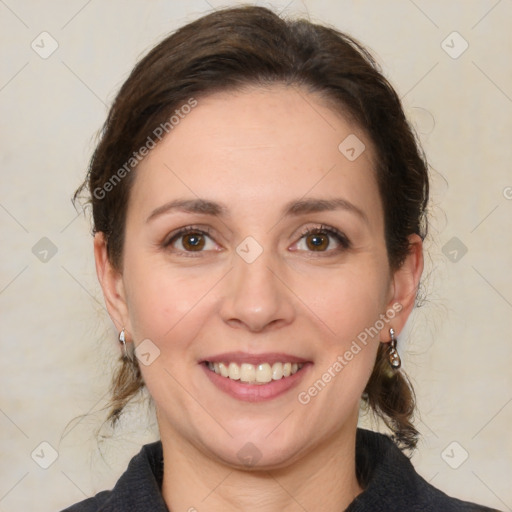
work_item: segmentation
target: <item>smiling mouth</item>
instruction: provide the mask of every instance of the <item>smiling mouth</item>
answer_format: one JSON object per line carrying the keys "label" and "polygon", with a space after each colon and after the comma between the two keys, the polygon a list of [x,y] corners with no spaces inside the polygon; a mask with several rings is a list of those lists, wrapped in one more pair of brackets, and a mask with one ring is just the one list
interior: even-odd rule
{"label": "smiling mouth", "polygon": [[226,363],[204,361],[209,370],[223,377],[233,380],[248,384],[267,384],[273,381],[285,379],[301,370],[304,365],[303,363],[280,362],[276,362],[272,364],[264,362],[259,364],[243,363],[240,365],[234,362]]}

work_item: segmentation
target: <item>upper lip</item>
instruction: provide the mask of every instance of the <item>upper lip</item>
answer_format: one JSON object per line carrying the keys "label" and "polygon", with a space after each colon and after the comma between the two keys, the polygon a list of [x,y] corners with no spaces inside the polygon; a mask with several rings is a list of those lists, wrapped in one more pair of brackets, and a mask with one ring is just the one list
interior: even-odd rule
{"label": "upper lip", "polygon": [[285,362],[298,363],[307,363],[308,360],[288,354],[282,353],[258,353],[260,354],[240,352],[229,352],[210,356],[203,359],[201,363],[207,362],[228,363],[233,362],[238,364],[247,363],[253,364],[266,363],[272,364],[278,362],[287,363]]}

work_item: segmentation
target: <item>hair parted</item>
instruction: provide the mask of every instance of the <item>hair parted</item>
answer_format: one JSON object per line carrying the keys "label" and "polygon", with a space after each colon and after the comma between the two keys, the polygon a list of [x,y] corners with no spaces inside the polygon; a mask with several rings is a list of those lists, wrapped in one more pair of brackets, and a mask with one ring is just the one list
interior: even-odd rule
{"label": "hair parted", "polygon": [[[159,126],[169,125],[170,116],[210,93],[242,89],[247,86],[265,86],[283,84],[319,94],[343,114],[348,116],[370,137],[376,156],[376,177],[383,205],[386,243],[390,268],[398,270],[409,250],[408,235],[417,234],[424,239],[427,230],[426,210],[429,194],[428,167],[422,151],[406,118],[399,98],[368,51],[353,38],[334,29],[304,20],[285,20],[267,8],[246,6],[215,11],[184,26],[163,40],[139,61],[117,94],[101,133],[101,137],[92,157],[86,179],[75,195],[75,201],[85,192],[92,207],[93,232],[102,232],[106,238],[108,256],[114,267],[121,270],[127,206],[136,166],[143,148]],[[400,446],[411,449],[416,445],[418,434],[412,423],[415,402],[412,387],[402,372],[389,373],[385,344],[379,347],[375,366],[362,398],[385,421]],[[114,376],[109,419],[115,424],[127,402],[145,385],[136,359],[126,358]]]}

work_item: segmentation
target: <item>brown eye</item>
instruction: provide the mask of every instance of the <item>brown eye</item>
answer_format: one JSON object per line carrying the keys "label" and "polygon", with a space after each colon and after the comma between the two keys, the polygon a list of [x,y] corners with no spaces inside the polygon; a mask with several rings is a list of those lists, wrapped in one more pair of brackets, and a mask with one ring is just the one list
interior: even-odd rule
{"label": "brown eye", "polygon": [[335,228],[327,226],[322,226],[318,228],[308,228],[302,232],[302,236],[294,246],[293,250],[303,251],[308,252],[325,253],[326,256],[338,254],[344,250],[350,248],[351,244],[347,237],[341,232]]}
{"label": "brown eye", "polygon": [[168,241],[164,242],[164,247],[170,249],[172,252],[185,254],[198,253],[197,256],[201,253],[219,249],[218,244],[217,246],[208,231],[192,227],[186,227],[177,231],[173,235]]}
{"label": "brown eye", "polygon": [[328,248],[330,243],[329,236],[325,234],[321,233],[314,233],[306,236],[306,244],[309,249],[313,251],[324,251]]}
{"label": "brown eye", "polygon": [[182,245],[185,250],[190,251],[200,251],[204,248],[205,244],[205,238],[203,234],[199,233],[191,232],[193,233],[188,233],[182,236]]}

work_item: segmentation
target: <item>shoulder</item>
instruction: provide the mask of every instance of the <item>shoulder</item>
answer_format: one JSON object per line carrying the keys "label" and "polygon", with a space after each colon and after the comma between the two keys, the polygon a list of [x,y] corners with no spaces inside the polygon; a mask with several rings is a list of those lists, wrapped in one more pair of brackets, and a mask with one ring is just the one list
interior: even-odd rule
{"label": "shoulder", "polygon": [[163,455],[161,442],[156,442],[143,446],[139,453],[132,458],[126,470],[117,482],[114,488],[109,491],[103,491],[92,497],[66,508],[63,512],[124,512],[128,510],[133,510],[139,512],[169,512],[160,492],[163,475]]}
{"label": "shoulder", "polygon": [[407,510],[409,512],[436,512],[441,510],[445,512],[498,512],[498,511],[473,503],[462,501],[447,495],[424,480],[415,470],[408,458],[388,436],[358,428],[356,444],[356,465],[360,482],[364,490],[352,503],[346,512],[386,512]]}
{"label": "shoulder", "polygon": [[100,510],[105,511],[105,504],[108,500],[112,493],[112,491],[102,491],[95,496],[87,499],[83,501],[77,503],[61,511],[62,512],[97,512]]}

